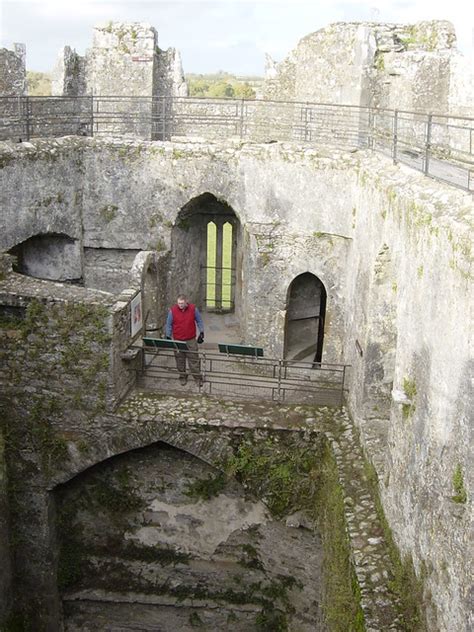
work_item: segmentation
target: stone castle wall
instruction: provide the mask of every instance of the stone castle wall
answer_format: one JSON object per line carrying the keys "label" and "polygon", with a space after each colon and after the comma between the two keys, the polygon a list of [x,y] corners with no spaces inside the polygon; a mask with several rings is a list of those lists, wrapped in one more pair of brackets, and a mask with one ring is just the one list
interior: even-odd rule
{"label": "stone castle wall", "polygon": [[[7,619],[11,609],[12,591],[12,577],[11,554],[10,529],[8,490],[7,465],[5,451],[5,442],[3,428],[0,431],[0,624],[3,624]],[[3,405],[2,415],[6,415]]]}
{"label": "stone castle wall", "polygon": [[52,71],[52,77],[51,94],[54,96],[60,96],[79,97],[88,94],[86,79],[86,60],[67,45],[59,57],[55,66]]}
{"label": "stone castle wall", "polygon": [[[87,51],[85,56],[80,56],[67,45],[61,53],[53,73],[52,94],[58,96],[80,96],[92,94],[96,96],[144,97],[161,96],[187,96],[187,87],[184,79],[180,55],[176,49],[161,50],[158,46],[158,34],[154,28],[144,23],[110,23],[94,28],[92,47]],[[128,105],[128,111],[136,111]]]}
{"label": "stone castle wall", "polygon": [[[470,247],[467,237],[473,198],[368,152],[346,153],[326,148],[310,149],[287,144],[264,145],[130,142],[68,139],[28,146],[4,146],[3,160],[5,224],[2,247],[7,248],[31,235],[25,228],[34,217],[33,231],[44,232],[49,227],[82,226],[84,248],[155,250],[170,254],[172,227],[184,205],[206,191],[231,205],[242,226],[242,329],[247,342],[264,346],[270,356],[282,354],[287,290],[295,275],[308,271],[320,277],[328,292],[324,361],[350,363],[349,404],[368,454],[377,468],[386,511],[402,551],[413,556],[418,572],[426,577],[427,595],[431,590],[430,623],[436,630],[465,630],[469,605],[469,582],[465,555],[471,520],[472,473],[468,469],[469,458],[468,399]],[[53,196],[70,168],[76,174],[77,204],[54,206],[54,212],[33,213],[32,200]],[[32,191],[17,202],[12,186],[33,168]],[[468,498],[459,500],[453,480],[462,479]],[[51,155],[56,155],[57,176],[51,166]],[[75,200],[72,190],[64,199]]]}
{"label": "stone castle wall", "polygon": [[335,23],[303,38],[292,52],[279,64],[269,63],[268,77],[264,85],[263,93],[265,98],[363,106],[392,109],[441,112],[472,116],[472,82],[467,79],[472,73],[463,57],[456,49],[456,38],[453,26],[446,21],[427,21],[410,25],[373,23]]}
{"label": "stone castle wall", "polygon": [[[352,366],[352,383],[360,386],[350,389],[351,410],[361,430],[362,439],[377,468],[385,512],[403,553],[412,556],[419,573],[425,580],[429,630],[467,630],[471,586],[468,577],[456,569],[463,568],[467,547],[467,534],[472,527],[472,509],[459,498],[455,482],[457,471],[466,489],[472,486],[471,460],[472,430],[468,421],[472,402],[472,388],[469,384],[470,364],[468,345],[472,334],[472,319],[467,306],[471,300],[472,274],[469,210],[473,207],[471,197],[453,191],[449,204],[442,187],[431,187],[427,181],[401,183],[398,168],[375,169],[374,159],[370,168],[362,165],[355,203],[355,244],[347,267],[352,270],[346,325],[346,359]],[[446,610],[448,602],[457,604],[448,615]]]}
{"label": "stone castle wall", "polygon": [[14,44],[14,49],[10,50],[5,48],[0,48],[0,96],[22,96],[26,95],[27,91],[26,70],[25,66],[26,48],[24,44]]}

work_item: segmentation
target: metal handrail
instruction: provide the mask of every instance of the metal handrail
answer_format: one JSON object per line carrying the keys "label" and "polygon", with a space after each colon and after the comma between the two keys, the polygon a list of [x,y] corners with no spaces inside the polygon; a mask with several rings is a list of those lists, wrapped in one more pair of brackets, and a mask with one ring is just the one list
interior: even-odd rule
{"label": "metal handrail", "polygon": [[474,193],[474,118],[456,115],[405,110],[381,109],[345,104],[318,103],[306,101],[252,100],[226,98],[110,96],[58,97],[0,97],[0,139],[18,140],[69,135],[131,135],[149,140],[169,140],[174,136],[201,136],[213,141],[231,137],[266,142],[279,140],[305,142],[313,145],[324,144],[347,148],[370,149],[387,155],[396,163],[402,162],[432,177]]}
{"label": "metal handrail", "polygon": [[[227,355],[206,351],[187,351],[187,355],[199,358],[204,384],[199,386],[199,390],[212,395],[224,395],[239,399],[259,399],[277,401],[311,402],[320,404],[341,406],[343,402],[347,365],[307,362],[282,359]],[[175,361],[175,352],[164,349],[140,348],[142,353],[142,361],[136,370],[140,381],[156,390],[172,391],[176,390],[179,374]]]}

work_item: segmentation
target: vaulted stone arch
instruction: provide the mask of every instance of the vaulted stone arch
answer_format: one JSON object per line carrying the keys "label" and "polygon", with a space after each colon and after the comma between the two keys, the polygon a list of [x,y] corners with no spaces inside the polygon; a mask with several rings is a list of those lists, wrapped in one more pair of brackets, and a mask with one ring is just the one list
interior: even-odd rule
{"label": "vaulted stone arch", "polygon": [[32,236],[11,248],[8,252],[17,258],[14,270],[23,274],[37,278],[57,281],[82,282],[83,275],[81,245],[79,240],[75,239],[64,233],[40,233]]}
{"label": "vaulted stone arch", "polygon": [[216,468],[221,468],[224,461],[231,453],[231,442],[232,430],[224,428],[203,428],[181,424],[173,420],[162,420],[139,424],[127,422],[122,424],[120,419],[114,417],[113,427],[109,427],[106,434],[101,433],[101,438],[97,437],[81,443],[81,451],[71,448],[69,461],[63,464],[61,471],[51,477],[48,487],[51,490],[58,485],[66,482],[87,469],[107,459],[132,450],[146,447],[154,443],[161,442],[188,453]]}
{"label": "vaulted stone arch", "polygon": [[214,311],[234,311],[235,306],[240,303],[241,289],[238,271],[241,265],[240,245],[241,241],[241,227],[239,218],[233,208],[210,192],[205,192],[193,198],[182,207],[177,217],[172,232],[172,259],[171,263],[170,302],[174,299],[178,293],[183,292],[203,310]]}

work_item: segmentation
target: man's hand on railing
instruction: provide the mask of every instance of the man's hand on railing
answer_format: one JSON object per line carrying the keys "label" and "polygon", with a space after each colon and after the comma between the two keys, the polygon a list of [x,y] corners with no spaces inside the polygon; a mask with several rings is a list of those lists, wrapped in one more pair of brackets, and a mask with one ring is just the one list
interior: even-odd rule
{"label": "man's hand on railing", "polygon": [[204,332],[201,332],[198,337],[197,339],[197,343],[199,344],[203,343],[204,339]]}

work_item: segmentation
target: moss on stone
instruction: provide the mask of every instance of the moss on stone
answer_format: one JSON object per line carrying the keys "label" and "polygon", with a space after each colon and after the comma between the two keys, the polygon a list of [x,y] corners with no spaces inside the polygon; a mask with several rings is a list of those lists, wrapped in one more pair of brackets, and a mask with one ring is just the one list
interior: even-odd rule
{"label": "moss on stone", "polygon": [[466,503],[467,499],[467,492],[465,488],[463,472],[460,464],[457,465],[452,477],[452,484],[455,495],[451,497],[453,502],[462,504]]}
{"label": "moss on stone", "polygon": [[117,216],[117,212],[119,209],[119,207],[113,204],[109,204],[102,207],[99,212],[100,216],[104,219],[104,221],[108,223],[112,221]]}
{"label": "moss on stone", "polygon": [[378,477],[372,464],[365,460],[364,467],[367,478],[375,503],[377,515],[380,521],[388,547],[391,565],[391,577],[389,581],[391,589],[399,599],[398,604],[401,627],[405,632],[426,632],[425,620],[422,613],[424,576],[422,572],[417,576],[410,556],[401,557],[384,513],[382,502],[380,498]]}
{"label": "moss on stone", "polygon": [[415,380],[404,377],[403,382],[403,390],[406,396],[410,401],[410,403],[403,404],[402,407],[403,418],[408,419],[414,412],[416,408],[415,400],[417,393],[417,389]]}
{"label": "moss on stone", "polygon": [[14,156],[10,153],[2,153],[4,154],[0,154],[0,169],[2,169],[6,167],[11,164],[14,160]]}
{"label": "moss on stone", "polygon": [[204,479],[199,479],[188,485],[187,489],[185,491],[186,495],[193,499],[200,500],[208,500],[220,494],[226,486],[227,482],[226,476],[221,472],[219,472],[215,475],[210,475]]}
{"label": "moss on stone", "polygon": [[364,619],[359,603],[359,590],[350,558],[350,547],[344,519],[343,493],[338,482],[337,467],[327,441],[315,445],[298,438],[282,440],[275,436],[259,441],[244,440],[237,446],[233,457],[228,460],[225,467],[229,475],[236,475],[245,486],[265,501],[272,513],[277,517],[303,510],[318,528],[322,535],[324,554],[325,597],[323,607],[328,628],[331,632],[364,631]]}

